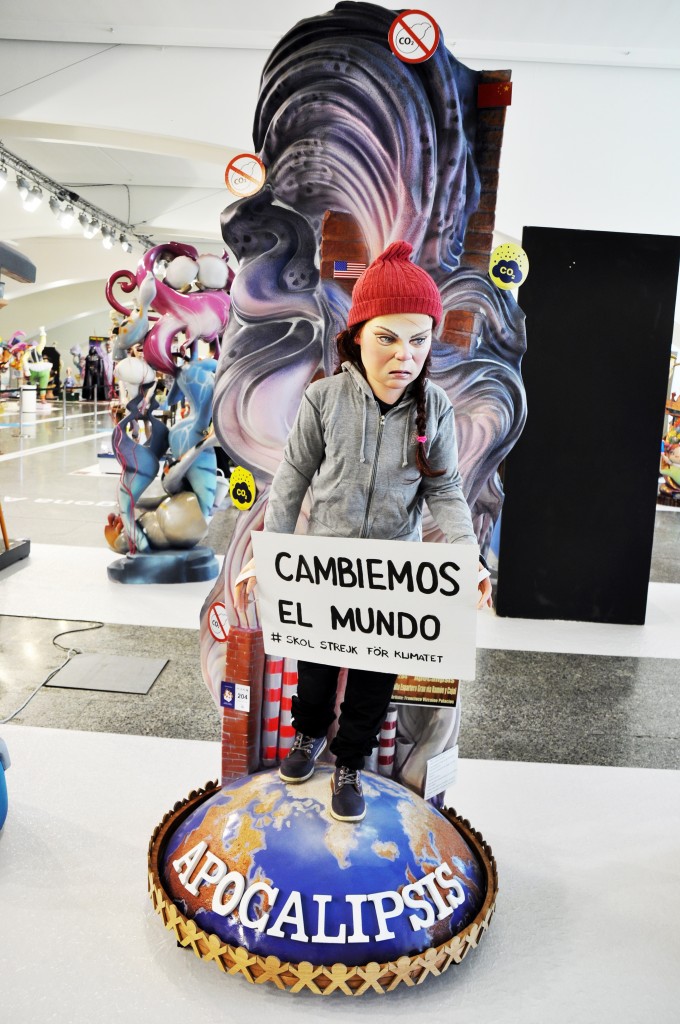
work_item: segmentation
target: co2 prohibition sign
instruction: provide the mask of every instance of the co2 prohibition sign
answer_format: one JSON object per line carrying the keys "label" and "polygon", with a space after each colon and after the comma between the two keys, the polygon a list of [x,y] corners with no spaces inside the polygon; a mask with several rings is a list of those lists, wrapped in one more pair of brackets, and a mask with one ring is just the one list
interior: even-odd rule
{"label": "co2 prohibition sign", "polygon": [[256,154],[248,153],[242,153],[232,159],[225,170],[225,183],[230,191],[239,198],[244,198],[256,194],[264,185],[266,174],[264,165]]}
{"label": "co2 prohibition sign", "polygon": [[402,13],[395,19],[389,30],[388,39],[391,50],[399,59],[406,63],[420,63],[426,61],[433,55],[437,48],[440,36],[439,26],[432,16],[423,11],[414,9]]}
{"label": "co2 prohibition sign", "polygon": [[214,640],[220,643],[226,642],[228,635],[228,623],[225,605],[221,602],[215,602],[210,606],[208,618],[208,625],[209,631]]}

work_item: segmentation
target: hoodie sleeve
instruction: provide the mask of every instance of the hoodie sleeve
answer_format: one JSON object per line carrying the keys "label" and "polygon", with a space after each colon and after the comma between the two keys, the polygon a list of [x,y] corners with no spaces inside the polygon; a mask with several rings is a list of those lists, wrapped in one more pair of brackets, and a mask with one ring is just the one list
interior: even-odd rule
{"label": "hoodie sleeve", "polygon": [[458,468],[458,452],[453,408],[450,404],[442,412],[438,421],[437,430],[428,453],[429,461],[433,467],[447,466],[447,470],[443,475],[436,477],[422,476],[421,492],[435,521],[444,534],[449,543],[466,543],[477,544],[477,539],[473,529],[470,510],[462,490],[462,483]]}
{"label": "hoodie sleeve", "polygon": [[324,432],[319,412],[305,392],[285,448],[283,458],[275,474],[271,487],[264,522],[264,530],[279,533],[294,533],[303,500],[313,478],[323,460],[325,452]]}

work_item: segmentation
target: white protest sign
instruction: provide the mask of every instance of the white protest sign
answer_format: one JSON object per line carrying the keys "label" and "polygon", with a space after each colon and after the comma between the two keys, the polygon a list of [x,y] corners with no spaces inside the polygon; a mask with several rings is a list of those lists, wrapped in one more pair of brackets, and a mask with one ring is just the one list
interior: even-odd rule
{"label": "white protest sign", "polygon": [[365,539],[315,537],[255,532],[251,534],[257,573],[258,602],[266,654],[282,657],[294,657],[313,662],[442,679],[475,678],[475,654],[478,551],[475,545],[420,543]]}

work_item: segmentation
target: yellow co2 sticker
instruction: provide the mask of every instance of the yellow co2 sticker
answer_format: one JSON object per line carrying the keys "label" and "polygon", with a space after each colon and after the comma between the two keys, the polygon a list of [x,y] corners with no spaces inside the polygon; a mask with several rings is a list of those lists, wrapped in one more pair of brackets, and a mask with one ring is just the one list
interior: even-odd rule
{"label": "yellow co2 sticker", "polygon": [[526,252],[518,245],[511,243],[506,243],[498,246],[491,252],[489,267],[489,274],[494,284],[500,288],[506,290],[519,286],[525,281],[529,270],[529,262]]}
{"label": "yellow co2 sticker", "polygon": [[242,467],[238,466],[233,469],[230,476],[229,487],[229,491],[232,502],[239,510],[247,510],[253,505],[256,495],[256,487],[254,477],[249,471]]}

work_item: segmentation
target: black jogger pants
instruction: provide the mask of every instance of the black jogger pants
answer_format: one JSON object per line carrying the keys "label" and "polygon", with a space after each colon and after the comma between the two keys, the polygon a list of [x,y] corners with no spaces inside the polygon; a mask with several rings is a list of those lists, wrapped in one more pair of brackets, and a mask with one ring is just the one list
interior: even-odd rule
{"label": "black jogger pants", "polygon": [[[339,728],[329,750],[335,755],[337,764],[353,769],[363,769],[365,757],[370,755],[378,741],[378,734],[387,712],[396,678],[395,674],[349,669],[345,694],[340,710]],[[318,737],[324,735],[335,718],[335,703],[339,671],[338,667],[298,661],[298,691],[292,702],[293,724],[296,730],[308,736]]]}

